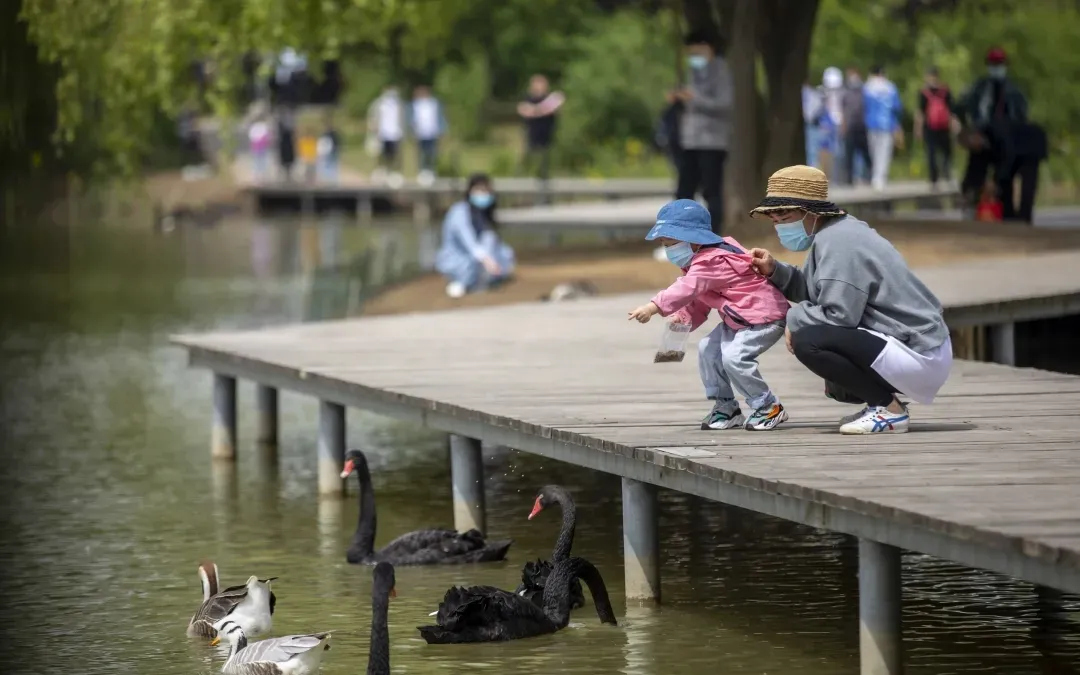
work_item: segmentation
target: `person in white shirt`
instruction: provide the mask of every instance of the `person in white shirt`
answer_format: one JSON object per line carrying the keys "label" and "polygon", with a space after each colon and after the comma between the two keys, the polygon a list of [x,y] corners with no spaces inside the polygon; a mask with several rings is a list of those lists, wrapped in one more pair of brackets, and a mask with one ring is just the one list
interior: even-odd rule
{"label": "person in white shirt", "polygon": [[438,139],[443,135],[447,126],[440,101],[434,96],[428,86],[422,85],[415,88],[413,100],[409,109],[409,125],[417,141],[419,154],[419,170],[418,181],[423,184],[429,184],[434,180]]}
{"label": "person in white shirt", "polygon": [[399,145],[404,136],[405,122],[405,114],[404,105],[395,86],[389,85],[384,88],[383,92],[370,106],[368,116],[368,133],[375,135],[381,145],[380,162],[381,174],[389,173],[390,182],[401,182],[401,176],[397,170]]}

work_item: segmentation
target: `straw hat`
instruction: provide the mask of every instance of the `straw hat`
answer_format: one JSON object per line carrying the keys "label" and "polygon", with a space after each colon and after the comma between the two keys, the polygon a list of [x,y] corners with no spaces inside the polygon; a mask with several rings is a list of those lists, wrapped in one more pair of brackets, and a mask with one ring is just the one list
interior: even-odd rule
{"label": "straw hat", "polygon": [[772,211],[798,209],[824,216],[832,216],[845,215],[844,211],[828,200],[828,179],[821,170],[805,165],[796,165],[777,170],[768,180],[766,197],[749,213],[752,217]]}

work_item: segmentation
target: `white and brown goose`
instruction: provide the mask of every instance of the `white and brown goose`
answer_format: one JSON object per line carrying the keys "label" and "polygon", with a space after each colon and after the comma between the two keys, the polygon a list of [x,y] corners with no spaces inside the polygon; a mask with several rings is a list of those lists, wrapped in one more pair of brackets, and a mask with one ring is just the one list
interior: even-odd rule
{"label": "white and brown goose", "polygon": [[215,638],[218,634],[214,624],[228,617],[237,625],[241,626],[246,634],[255,637],[268,634],[272,627],[272,616],[277,602],[269,584],[278,577],[260,579],[252,575],[244,585],[230,587],[221,590],[217,565],[210,561],[204,561],[198,568],[203,590],[203,602],[190,620],[187,629],[187,637]]}
{"label": "white and brown goose", "polygon": [[[242,627],[228,617],[215,625],[220,634],[232,644],[228,657],[221,671],[227,675],[313,675],[319,672],[324,652],[330,649],[331,634],[327,632],[301,635],[290,635],[249,643]],[[222,637],[218,637],[210,642],[215,646],[221,641]]]}

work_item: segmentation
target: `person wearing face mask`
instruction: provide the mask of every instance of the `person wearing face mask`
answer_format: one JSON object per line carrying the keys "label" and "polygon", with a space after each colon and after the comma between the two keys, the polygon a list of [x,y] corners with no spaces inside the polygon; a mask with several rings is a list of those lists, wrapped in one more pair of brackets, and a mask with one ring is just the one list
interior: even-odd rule
{"label": "person wearing face mask", "polygon": [[[758,365],[758,357],[780,340],[784,333],[784,319],[788,306],[783,294],[753,270],[751,258],[736,240],[716,234],[712,229],[709,212],[694,200],[678,199],[662,207],[646,240],[661,240],[668,260],[682,270],[684,275],[646,304],[630,312],[628,317],[645,324],[655,314],[671,318],[674,323],[688,324],[694,330],[706,321],[710,311],[716,310],[721,321],[699,344],[699,374],[711,407],[701,424],[701,430],[722,430],[740,428],[756,431],[769,431],[788,419],[787,411],[762,377]],[[744,395],[749,415],[745,417],[735,397],[736,390]]]}
{"label": "person wearing face mask", "polygon": [[667,95],[668,103],[681,102],[684,106],[680,120],[679,139],[682,150],[679,160],[675,199],[693,199],[700,189],[709,211],[713,230],[718,234],[722,231],[723,217],[723,174],[732,127],[733,91],[732,75],[725,59],[718,53],[713,40],[705,33],[693,32],[684,39],[689,69],[689,85]]}
{"label": "person wearing face mask", "polygon": [[1007,55],[1001,47],[994,47],[988,51],[985,60],[988,72],[975,82],[962,98],[957,110],[963,127],[959,138],[960,142],[970,153],[961,188],[968,207],[973,207],[977,201],[988,172],[991,168],[1003,195],[1012,191],[1010,169],[1015,161],[1015,128],[1027,122],[1028,104],[1020,89],[1007,77]]}
{"label": "person wearing face mask", "polygon": [[503,283],[511,277],[515,264],[514,250],[498,236],[495,214],[495,196],[491,179],[485,174],[474,174],[468,181],[465,199],[452,205],[443,220],[441,245],[436,255],[435,269],[449,281],[445,291],[450,297],[457,298],[471,292]]}
{"label": "person wearing face mask", "polygon": [[950,373],[952,358],[951,341],[938,298],[914,275],[893,245],[865,223],[828,201],[828,180],[820,170],[799,165],[781,169],[769,177],[767,195],[750,214],[771,219],[783,248],[807,253],[802,269],[776,260],[767,249],[751,249],[754,268],[771,281],[793,304],[787,313],[786,346],[802,364],[824,380],[826,397],[863,408],[839,421],[841,434],[903,433],[909,430],[910,412],[896,395],[902,394],[924,404],[931,403]]}

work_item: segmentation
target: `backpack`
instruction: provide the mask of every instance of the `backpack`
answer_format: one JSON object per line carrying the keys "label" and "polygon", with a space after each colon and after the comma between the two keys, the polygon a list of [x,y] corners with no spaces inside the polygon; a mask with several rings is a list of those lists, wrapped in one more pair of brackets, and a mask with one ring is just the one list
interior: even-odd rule
{"label": "backpack", "polygon": [[926,124],[928,129],[938,131],[946,130],[949,128],[951,113],[947,103],[948,88],[941,87],[936,95],[931,88],[926,88],[923,92],[927,102],[926,109]]}

